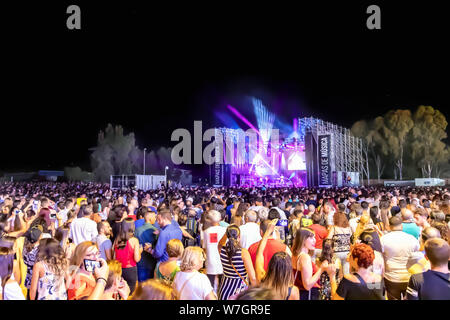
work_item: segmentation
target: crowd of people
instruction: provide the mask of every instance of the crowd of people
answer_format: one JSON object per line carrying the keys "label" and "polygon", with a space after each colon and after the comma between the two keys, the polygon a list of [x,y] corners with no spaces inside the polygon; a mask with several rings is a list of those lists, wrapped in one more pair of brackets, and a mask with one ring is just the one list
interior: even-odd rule
{"label": "crowd of people", "polygon": [[225,187],[221,188],[189,187],[149,190],[111,190],[108,185],[91,183],[11,182],[0,184],[0,299],[7,300],[320,300],[450,300],[450,191],[443,187],[403,187],[315,188]]}

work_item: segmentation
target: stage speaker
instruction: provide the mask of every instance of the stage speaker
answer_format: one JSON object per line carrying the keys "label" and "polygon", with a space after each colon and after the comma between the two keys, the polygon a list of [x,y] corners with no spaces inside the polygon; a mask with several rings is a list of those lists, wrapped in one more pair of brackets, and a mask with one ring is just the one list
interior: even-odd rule
{"label": "stage speaker", "polygon": [[223,173],[224,171],[223,182],[223,186],[231,186],[231,177],[232,177],[231,173],[232,169],[232,165],[230,164],[224,164],[221,166],[224,166]]}
{"label": "stage speaker", "polygon": [[305,158],[306,162],[307,182],[307,187],[317,187],[319,184],[318,158],[317,149],[317,143],[311,131],[307,131],[305,135]]}

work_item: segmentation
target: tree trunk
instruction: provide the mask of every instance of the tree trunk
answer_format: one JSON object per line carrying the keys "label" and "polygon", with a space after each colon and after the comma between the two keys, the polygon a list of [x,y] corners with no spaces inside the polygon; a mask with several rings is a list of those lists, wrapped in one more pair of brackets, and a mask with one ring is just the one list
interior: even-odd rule
{"label": "tree trunk", "polygon": [[432,167],[430,161],[427,166],[428,168],[427,167],[428,171],[427,169],[428,178],[431,178],[432,172]]}
{"label": "tree trunk", "polygon": [[400,156],[397,162],[397,164],[399,171],[399,180],[401,180],[403,179],[402,175],[403,159],[403,143],[400,147]]}
{"label": "tree trunk", "polygon": [[378,183],[380,183],[381,176],[384,170],[384,165],[382,166],[381,160],[381,156],[377,154],[377,155],[374,156],[375,163],[377,168],[377,173]]}

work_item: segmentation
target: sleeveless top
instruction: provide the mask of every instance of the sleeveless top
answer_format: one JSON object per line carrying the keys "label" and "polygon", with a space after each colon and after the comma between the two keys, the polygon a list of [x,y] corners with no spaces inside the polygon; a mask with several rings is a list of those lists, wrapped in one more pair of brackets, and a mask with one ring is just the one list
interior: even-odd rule
{"label": "sleeveless top", "polygon": [[338,287],[336,293],[340,296],[346,300],[385,300],[384,293],[385,295],[385,287],[383,278],[381,278],[381,282],[373,283],[366,283],[362,277],[356,273],[352,274],[359,279],[359,283],[352,282],[344,277]]}
{"label": "sleeveless top", "polygon": [[[300,255],[297,258],[297,263],[294,269],[294,265],[293,267],[293,271],[295,279],[294,280],[294,285],[298,287],[300,291],[309,291],[304,288],[302,280],[301,270],[297,270],[296,268],[299,260]],[[313,275],[319,270],[315,263],[311,260],[312,266],[312,275]],[[320,288],[319,281],[313,285],[313,288]]]}
{"label": "sleeveless top", "polygon": [[180,268],[177,264],[177,266],[168,277],[164,276],[160,271],[159,266],[160,266],[160,262],[158,262],[156,266],[156,277],[165,281],[172,283],[174,279],[177,272],[180,271]]}
{"label": "sleeveless top", "polygon": [[135,260],[134,259],[134,250],[131,246],[130,244],[130,240],[128,240],[125,247],[121,249],[117,248],[117,243],[115,246],[115,254],[116,260],[120,262],[122,266],[122,268],[129,268],[134,267],[137,265]]}
{"label": "sleeveless top", "polygon": [[[85,297],[90,296],[94,289],[96,285],[96,281],[93,275],[87,275],[83,273],[76,273],[72,279],[70,287],[68,290],[68,300],[79,300]],[[79,289],[84,285],[85,285],[85,289]]]}
{"label": "sleeveless top", "polygon": [[38,279],[38,283],[37,294],[37,300],[67,300],[67,292],[66,290],[64,276],[59,276],[54,274],[50,269],[45,262],[41,262],[44,268],[44,276]]}
{"label": "sleeveless top", "polygon": [[336,233],[336,228],[334,228],[334,233],[332,237],[332,239],[334,243],[334,251],[335,253],[344,252],[350,251],[351,235],[351,232],[347,233]]}
{"label": "sleeveless top", "polygon": [[228,278],[232,278],[239,279],[240,277],[239,276],[233,268],[234,265],[234,267],[239,273],[242,278],[246,279],[247,277],[247,273],[243,260],[242,261],[241,249],[238,249],[235,254],[231,259],[232,263],[231,265],[230,260],[224,247],[222,247],[220,254],[220,258],[222,263],[223,269],[223,273],[224,277]]}

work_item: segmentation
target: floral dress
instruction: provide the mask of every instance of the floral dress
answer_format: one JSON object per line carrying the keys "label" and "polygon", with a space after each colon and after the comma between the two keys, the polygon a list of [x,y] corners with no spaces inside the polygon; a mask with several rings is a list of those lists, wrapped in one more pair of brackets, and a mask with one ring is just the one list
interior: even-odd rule
{"label": "floral dress", "polygon": [[67,300],[67,293],[65,285],[65,280],[63,275],[55,275],[49,268],[45,262],[42,262],[44,269],[44,277],[39,278],[38,287],[38,296],[37,300]]}
{"label": "floral dress", "polygon": [[[321,285],[319,291],[319,300],[331,300],[331,282],[329,276],[327,272],[323,272],[320,277],[320,283]],[[336,271],[335,277],[338,283],[339,276],[338,278],[339,270],[338,268]],[[332,260],[332,264],[336,264],[337,257],[333,257]]]}

